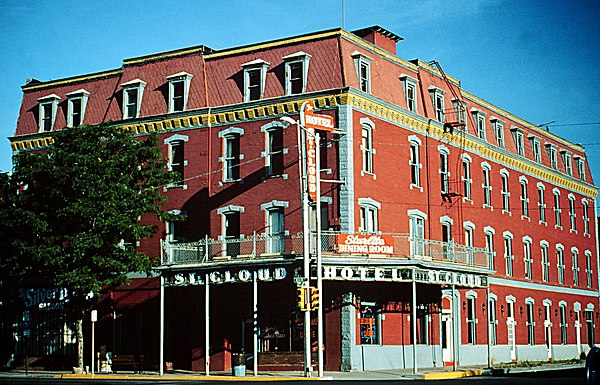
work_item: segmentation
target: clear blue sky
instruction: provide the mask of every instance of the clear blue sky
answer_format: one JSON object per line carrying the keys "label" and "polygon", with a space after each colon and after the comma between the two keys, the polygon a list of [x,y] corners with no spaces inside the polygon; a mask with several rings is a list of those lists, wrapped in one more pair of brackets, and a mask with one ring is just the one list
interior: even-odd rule
{"label": "clear blue sky", "polygon": [[[567,139],[585,146],[597,185],[600,178],[600,0],[577,1],[445,0],[381,0],[377,1],[345,0],[345,29],[352,30],[378,24],[405,38],[398,46],[398,55],[405,59],[438,60],[447,73],[461,80],[464,89],[534,124],[556,121],[550,127],[551,131]],[[122,59],[201,44],[220,49],[313,32],[342,26],[342,0],[317,0],[288,1],[280,0],[162,1],[113,0],[93,1],[0,0],[0,71],[3,80],[0,89],[0,171],[11,169],[11,151],[7,137],[14,133],[22,95],[21,87],[29,76],[45,81],[121,67]]]}

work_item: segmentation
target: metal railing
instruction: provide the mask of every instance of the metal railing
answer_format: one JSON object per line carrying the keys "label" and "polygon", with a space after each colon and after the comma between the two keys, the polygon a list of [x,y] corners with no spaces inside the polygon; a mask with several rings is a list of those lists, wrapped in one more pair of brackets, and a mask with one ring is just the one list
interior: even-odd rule
{"label": "metal railing", "polygon": [[[246,237],[236,238],[212,239],[208,237],[199,241],[170,243],[162,240],[161,255],[161,261],[163,266],[194,264],[209,264],[233,260],[287,257],[302,255],[303,251],[303,237],[302,233],[291,235],[275,235],[255,234]],[[408,234],[381,234],[393,240],[393,253],[389,254],[350,253],[339,253],[338,243],[341,232],[322,232],[321,237],[321,252],[326,257],[336,257],[361,256],[369,258],[391,258],[443,262],[489,269],[491,256],[485,249],[466,246],[452,242],[444,242],[432,240],[411,238]],[[311,254],[315,255],[317,243],[315,233],[310,233],[310,246]]]}

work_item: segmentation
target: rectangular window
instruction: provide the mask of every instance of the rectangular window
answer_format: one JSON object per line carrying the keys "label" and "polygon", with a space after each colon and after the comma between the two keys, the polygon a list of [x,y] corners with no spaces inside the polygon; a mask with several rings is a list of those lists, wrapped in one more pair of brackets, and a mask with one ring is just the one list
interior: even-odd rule
{"label": "rectangular window", "polygon": [[179,112],[184,110],[184,80],[177,80],[171,82],[171,92],[172,90],[171,98],[172,108],[171,112]]}
{"label": "rectangular window", "polygon": [[378,232],[378,216],[377,207],[369,205],[365,205],[360,207],[361,220],[360,227],[360,231],[363,233],[368,233],[373,234]]}
{"label": "rectangular window", "polygon": [[454,113],[455,111],[457,123],[459,123],[458,127],[462,129],[466,123],[466,104],[465,100],[453,99]]}
{"label": "rectangular window", "polygon": [[297,62],[293,62],[289,63],[288,68],[289,78],[289,89],[291,94],[299,94],[304,92],[304,64],[301,60]]}
{"label": "rectangular window", "polygon": [[504,240],[505,251],[506,269],[506,275],[509,276],[513,276],[513,263],[514,257],[512,249],[512,238],[508,237],[505,237]]}
{"label": "rectangular window", "polygon": [[232,211],[230,212],[224,213],[223,225],[224,227],[223,231],[224,237],[225,250],[225,255],[232,257],[237,257],[240,253],[240,211]]}
{"label": "rectangular window", "polygon": [[575,199],[570,197],[569,200],[569,209],[570,227],[570,231],[572,232],[576,232],[576,218],[575,203]]}
{"label": "rectangular window", "polygon": [[546,221],[546,215],[545,208],[546,210],[545,197],[545,192],[544,188],[540,187],[538,187],[538,201],[539,215],[539,219],[540,223],[545,223]]}
{"label": "rectangular window", "polygon": [[590,288],[592,287],[592,273],[593,275],[592,266],[592,256],[591,252],[587,252],[585,253],[586,257],[586,269],[587,287]]}
{"label": "rectangular window", "polygon": [[562,154],[563,160],[565,167],[565,173],[570,176],[572,176],[572,158],[571,154],[567,153],[568,152],[563,152]]}
{"label": "rectangular window", "polygon": [[509,196],[510,198],[508,175],[504,174],[502,174],[502,191],[501,191],[503,206],[503,211],[506,212],[510,212],[510,203]]}
{"label": "rectangular window", "polygon": [[69,101],[71,105],[71,112],[70,117],[71,123],[71,127],[76,127],[80,125],[81,123],[82,101],[80,98],[76,98],[69,100]]}
{"label": "rectangular window", "polygon": [[491,199],[491,189],[492,189],[490,181],[490,170],[487,168],[483,168],[483,185],[484,205],[487,206],[492,206]]}
{"label": "rectangular window", "polygon": [[577,157],[576,158],[576,164],[578,172],[579,178],[580,180],[585,181],[585,163],[583,158]]}
{"label": "rectangular window", "polygon": [[224,158],[224,181],[234,181],[240,179],[240,136],[236,134],[231,135],[224,136],[224,151],[225,149]]}
{"label": "rectangular window", "polygon": [[124,91],[126,100],[125,103],[125,114],[124,118],[133,118],[137,117],[138,105],[138,88],[129,88]]}
{"label": "rectangular window", "polygon": [[442,231],[443,253],[443,257],[447,259],[451,256],[451,251],[449,243],[450,243],[452,238],[451,235],[451,223],[449,222],[443,222],[442,225]]}
{"label": "rectangular window", "polygon": [[266,235],[267,239],[266,250],[267,253],[280,253],[284,251],[284,215],[283,208],[273,208],[267,210],[267,218]]}
{"label": "rectangular window", "polygon": [[381,311],[375,304],[368,304],[362,303],[360,310],[360,345],[376,345],[380,343],[380,339]]}
{"label": "rectangular window", "polygon": [[415,84],[408,82],[406,82],[406,96],[407,108],[408,110],[413,112],[417,112],[416,93],[416,88]]}
{"label": "rectangular window", "polygon": [[53,122],[53,103],[44,103],[39,106],[42,110],[42,121],[40,126],[42,127],[42,131],[50,131],[52,130]]}
{"label": "rectangular window", "polygon": [[363,172],[373,174],[373,156],[374,152],[373,145],[372,132],[372,128],[366,124],[362,124],[362,139],[361,146],[363,153]]}
{"label": "rectangular window", "polygon": [[490,232],[486,232],[485,235],[485,242],[486,240],[485,248],[489,261],[489,266],[490,270],[495,270],[495,263],[494,259],[495,255],[493,240],[494,233]]}
{"label": "rectangular window", "polygon": [[441,189],[441,193],[446,195],[449,191],[448,158],[447,154],[442,152],[441,154],[440,152],[440,167]]}
{"label": "rectangular window", "polygon": [[490,340],[490,344],[493,345],[497,345],[497,328],[496,305],[496,300],[492,298],[491,298],[488,305],[489,309],[489,324]]}
{"label": "rectangular window", "polygon": [[418,344],[429,345],[429,331],[430,317],[427,311],[427,305],[419,305],[417,309],[417,339],[416,343]]}
{"label": "rectangular window", "polygon": [[521,183],[521,195],[522,213],[522,217],[527,218],[529,218],[529,205],[528,207],[529,199],[527,193],[527,183],[523,181]]}
{"label": "rectangular window", "polygon": [[494,130],[498,146],[502,148],[505,148],[504,129],[504,127],[502,123],[498,120],[496,120],[494,124]]}
{"label": "rectangular window", "polygon": [[525,274],[525,278],[528,279],[532,279],[532,266],[533,262],[531,254],[531,242],[529,241],[525,241],[524,244],[524,254]]}
{"label": "rectangular window", "polygon": [[554,193],[554,205],[555,223],[555,227],[559,228],[562,227],[561,222],[561,216],[560,201],[560,197],[559,193],[555,192]]}
{"label": "rectangular window", "polygon": [[360,86],[361,91],[369,93],[370,91],[370,68],[369,63],[363,62],[365,61],[361,61],[360,64],[359,70],[360,78],[359,80]]}
{"label": "rectangular window", "polygon": [[584,235],[590,235],[589,230],[589,223],[590,219],[589,218],[588,207],[588,203],[585,199],[582,202],[582,215],[584,227]]}
{"label": "rectangular window", "polygon": [[561,342],[562,346],[567,344],[567,325],[566,306],[564,305],[560,305],[560,322]]}
{"label": "rectangular window", "polygon": [[524,136],[522,131],[518,130],[517,130],[515,131],[514,132],[514,137],[517,154],[521,156],[524,156]]}
{"label": "rectangular window", "polygon": [[559,248],[557,248],[557,262],[558,280],[560,284],[564,284],[565,283],[564,274],[565,267],[564,262],[564,253],[563,249]]}
{"label": "rectangular window", "polygon": [[248,97],[247,101],[259,100],[261,96],[261,68],[256,68],[254,69],[249,69],[246,71],[247,81],[247,93]]}
{"label": "rectangular window", "polygon": [[549,156],[550,161],[550,165],[553,169],[558,170],[557,153],[556,147],[555,147],[552,145],[547,145],[547,149]]}
{"label": "rectangular window", "polygon": [[178,174],[178,178],[174,185],[177,186],[182,186],[184,183],[184,156],[185,158],[184,149],[184,142],[181,140],[177,140],[170,143],[170,169]]}
{"label": "rectangular window", "polygon": [[471,164],[469,160],[467,159],[463,159],[462,163],[463,167],[463,188],[464,190],[463,195],[465,199],[470,200],[471,200],[471,184],[472,182],[470,168]]}
{"label": "rectangular window", "polygon": [[444,105],[444,100],[443,93],[439,91],[435,91],[432,95],[433,100],[436,119],[437,120],[442,123],[445,122]]}
{"label": "rectangular window", "polygon": [[548,257],[548,246],[544,243],[541,247],[542,271],[542,278],[544,282],[548,282],[549,280],[549,265],[550,265]]}
{"label": "rectangular window", "polygon": [[526,304],[527,310],[527,320],[526,322],[528,330],[528,344],[531,345],[535,345],[535,337],[534,333],[535,327],[533,304],[532,303],[528,303]]}
{"label": "rectangular window", "polygon": [[572,262],[573,278],[573,282],[574,286],[578,286],[579,284],[579,272],[578,253],[576,250],[572,250]]}
{"label": "rectangular window", "polygon": [[541,152],[541,146],[539,138],[532,138],[531,140],[531,144],[533,153],[534,161],[538,163],[542,163]]}
{"label": "rectangular window", "polygon": [[477,133],[478,137],[485,140],[486,139],[485,122],[485,117],[481,115],[478,115],[477,118]]}
{"label": "rectangular window", "polygon": [[419,148],[419,144],[411,141],[410,146],[410,158],[411,180],[411,184],[415,186],[420,187],[420,169]]}
{"label": "rectangular window", "polygon": [[410,218],[410,229],[411,251],[411,256],[425,256],[424,247],[424,218],[414,216]]}
{"label": "rectangular window", "polygon": [[476,326],[477,322],[476,313],[476,309],[475,298],[467,298],[467,317],[466,321],[468,326],[468,343],[475,345],[477,342],[476,335]]}
{"label": "rectangular window", "polygon": [[282,175],[284,170],[284,159],[283,136],[283,132],[282,128],[278,127],[266,131],[266,171],[267,177],[270,177]]}

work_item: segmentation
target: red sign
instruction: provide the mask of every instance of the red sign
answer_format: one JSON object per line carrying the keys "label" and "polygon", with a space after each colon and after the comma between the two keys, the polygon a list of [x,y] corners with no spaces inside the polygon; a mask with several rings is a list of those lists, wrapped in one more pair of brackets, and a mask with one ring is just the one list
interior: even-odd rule
{"label": "red sign", "polygon": [[316,144],[314,136],[314,130],[310,128],[308,135],[307,133],[306,147],[307,163],[306,167],[307,173],[307,187],[309,196],[312,201],[316,202],[318,198],[317,195],[317,174],[318,170],[316,158]]}
{"label": "red sign", "polygon": [[362,234],[340,234],[338,237],[337,253],[358,254],[394,254],[394,241],[393,236],[370,235]]}
{"label": "red sign", "polygon": [[334,118],[327,115],[319,115],[314,112],[314,106],[312,101],[307,101],[303,103],[300,114],[301,124],[308,130],[313,129],[317,130],[321,130],[331,132],[334,128]]}

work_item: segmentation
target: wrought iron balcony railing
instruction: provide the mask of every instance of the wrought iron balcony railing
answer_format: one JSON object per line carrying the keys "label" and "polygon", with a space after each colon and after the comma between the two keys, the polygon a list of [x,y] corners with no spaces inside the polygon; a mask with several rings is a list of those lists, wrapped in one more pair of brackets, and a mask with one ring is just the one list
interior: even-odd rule
{"label": "wrought iron balcony railing", "polygon": [[[385,238],[385,246],[377,247],[376,242],[365,241],[361,244],[348,246],[348,241],[344,241],[350,235],[336,232],[322,232],[321,237],[321,251],[324,258],[362,257],[367,258],[390,258],[442,262],[486,269],[490,268],[491,256],[485,249],[466,246],[452,242],[444,242],[432,240],[411,238],[408,234],[393,234],[361,235],[361,239],[374,240]],[[208,238],[195,242],[181,242],[173,243],[162,241],[161,267],[208,264],[230,261],[240,261],[252,259],[292,258],[303,254],[303,234],[299,233],[292,235],[254,235],[238,238],[212,239]],[[315,234],[310,235],[310,247],[312,256],[316,253],[317,244]]]}

